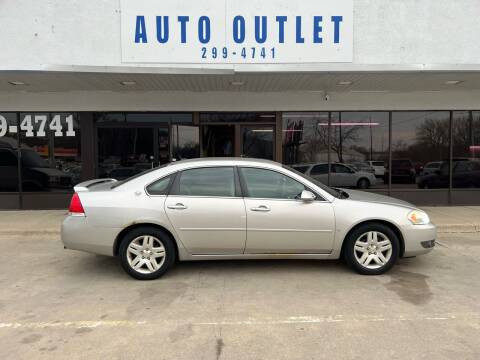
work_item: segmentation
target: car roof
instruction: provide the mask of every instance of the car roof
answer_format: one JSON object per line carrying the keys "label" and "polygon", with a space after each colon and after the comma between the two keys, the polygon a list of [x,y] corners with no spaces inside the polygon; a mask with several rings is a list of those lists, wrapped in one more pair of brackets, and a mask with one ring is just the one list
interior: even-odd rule
{"label": "car roof", "polygon": [[182,167],[189,167],[192,165],[198,166],[205,165],[226,164],[235,165],[258,164],[274,166],[282,167],[282,164],[271,160],[261,159],[256,158],[236,157],[210,157],[206,158],[202,158],[188,159],[183,160],[175,161],[169,164],[169,166]]}

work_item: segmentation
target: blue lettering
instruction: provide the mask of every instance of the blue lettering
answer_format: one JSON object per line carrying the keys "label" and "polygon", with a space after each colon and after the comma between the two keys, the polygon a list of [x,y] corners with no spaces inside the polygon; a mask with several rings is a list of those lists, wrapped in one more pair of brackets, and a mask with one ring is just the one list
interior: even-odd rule
{"label": "blue lettering", "polygon": [[284,35],[284,31],[285,23],[287,20],[287,16],[276,16],[276,22],[278,22],[279,30],[279,43],[284,43],[285,36]]}
{"label": "blue lettering", "polygon": [[[266,41],[267,37],[267,17],[265,16],[255,16],[255,38],[258,44],[259,43],[263,43]],[[260,25],[260,21],[261,19],[261,23]],[[261,29],[260,31],[260,27],[261,25]]]}
{"label": "blue lettering", "polygon": [[181,29],[181,43],[186,43],[186,25],[189,20],[189,16],[178,16],[178,22],[180,23]]}
{"label": "blue lettering", "polygon": [[304,38],[301,33],[302,31],[302,20],[301,16],[296,16],[296,43],[304,43]]}
{"label": "blue lettering", "polygon": [[340,22],[344,21],[342,16],[333,16],[332,15],[331,20],[334,24],[334,43],[336,43],[336,44],[340,42]]}
{"label": "blue lettering", "polygon": [[198,31],[199,41],[203,44],[207,44],[210,40],[210,20],[208,16],[202,16],[199,18],[198,27]]}
{"label": "blue lettering", "polygon": [[145,21],[145,17],[143,16],[138,16],[136,17],[135,38],[135,43],[147,43],[147,37]]}
{"label": "blue lettering", "polygon": [[322,20],[322,16],[314,16],[313,21],[313,42],[316,43],[322,43],[323,41],[322,37],[320,35],[322,31],[322,27],[321,24]]}
{"label": "blue lettering", "polygon": [[233,38],[236,43],[243,43],[245,39],[245,20],[243,16],[236,16],[233,20]]}
{"label": "blue lettering", "polygon": [[[169,17],[167,16],[163,16],[163,22],[162,20],[162,16],[156,16],[157,32],[157,39],[159,43],[164,43],[168,42],[169,36]],[[163,32],[162,29],[162,23],[163,25]]]}

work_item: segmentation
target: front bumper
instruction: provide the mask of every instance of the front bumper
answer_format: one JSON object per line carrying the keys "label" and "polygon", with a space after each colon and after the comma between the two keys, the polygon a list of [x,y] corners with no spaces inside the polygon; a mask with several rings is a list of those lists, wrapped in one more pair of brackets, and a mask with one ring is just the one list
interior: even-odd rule
{"label": "front bumper", "polygon": [[403,228],[403,233],[405,246],[405,250],[403,256],[408,257],[415,256],[431,252],[435,245],[436,235],[436,226],[432,223],[425,225],[409,225]]}
{"label": "front bumper", "polygon": [[94,227],[89,224],[88,217],[80,216],[74,216],[68,215],[64,220],[61,227],[61,239],[66,249],[79,250],[102,255],[113,256],[114,241],[121,230],[122,229],[102,227]]}

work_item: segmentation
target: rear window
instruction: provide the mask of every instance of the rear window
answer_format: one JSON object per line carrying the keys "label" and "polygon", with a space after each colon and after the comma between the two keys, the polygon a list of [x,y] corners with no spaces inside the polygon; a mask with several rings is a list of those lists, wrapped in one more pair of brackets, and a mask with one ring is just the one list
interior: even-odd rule
{"label": "rear window", "polygon": [[193,196],[235,197],[235,176],[233,167],[209,167],[207,168],[196,168],[182,171],[178,181],[172,190],[172,194],[176,195]]}
{"label": "rear window", "polygon": [[313,167],[310,173],[311,175],[315,175],[326,174],[328,173],[328,164],[320,164],[322,165],[317,165]]}
{"label": "rear window", "polygon": [[308,170],[309,166],[292,166],[292,168],[299,172],[304,173]]}

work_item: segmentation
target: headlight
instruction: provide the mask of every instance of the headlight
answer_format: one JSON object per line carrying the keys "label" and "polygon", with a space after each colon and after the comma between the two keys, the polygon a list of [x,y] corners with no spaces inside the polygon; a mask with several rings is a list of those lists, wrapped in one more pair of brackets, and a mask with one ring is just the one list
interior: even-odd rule
{"label": "headlight", "polygon": [[424,211],[418,210],[413,210],[408,213],[407,217],[410,222],[415,225],[425,225],[430,223],[430,220],[428,215]]}

